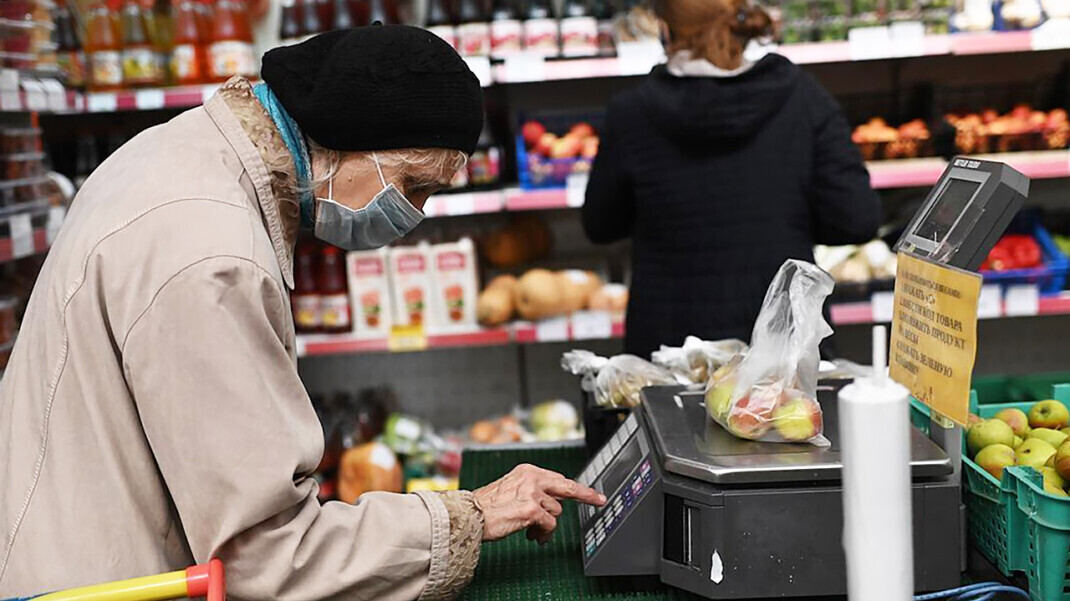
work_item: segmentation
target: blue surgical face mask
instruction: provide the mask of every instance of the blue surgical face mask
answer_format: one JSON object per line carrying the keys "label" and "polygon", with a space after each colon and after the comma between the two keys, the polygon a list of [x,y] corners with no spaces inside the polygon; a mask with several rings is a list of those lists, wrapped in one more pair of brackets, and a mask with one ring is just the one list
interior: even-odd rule
{"label": "blue surgical face mask", "polygon": [[365,206],[359,209],[352,209],[333,200],[333,178],[328,183],[328,198],[317,198],[318,206],[314,232],[318,239],[346,250],[368,250],[383,247],[399,239],[414,229],[423,220],[424,214],[416,209],[394,185],[386,183],[377,156],[372,154],[383,189]]}

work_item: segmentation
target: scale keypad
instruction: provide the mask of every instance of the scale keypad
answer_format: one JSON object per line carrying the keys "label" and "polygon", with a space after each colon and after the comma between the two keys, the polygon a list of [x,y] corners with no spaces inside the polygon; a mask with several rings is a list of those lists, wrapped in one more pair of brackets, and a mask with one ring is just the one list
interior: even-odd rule
{"label": "scale keypad", "polygon": [[[601,508],[597,518],[588,524],[585,536],[585,556],[590,557],[595,553],[605,540],[607,535],[615,530],[627,516],[633,506],[654,486],[654,475],[648,454],[641,463],[625,481],[625,485],[615,494],[607,499],[606,505]],[[596,509],[587,505],[588,518],[595,516]]]}

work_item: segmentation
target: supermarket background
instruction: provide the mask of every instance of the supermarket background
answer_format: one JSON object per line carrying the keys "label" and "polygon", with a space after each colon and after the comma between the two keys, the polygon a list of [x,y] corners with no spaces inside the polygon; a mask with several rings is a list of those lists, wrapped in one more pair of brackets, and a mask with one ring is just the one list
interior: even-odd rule
{"label": "supermarket background", "polygon": [[[264,50],[334,28],[378,20],[427,26],[455,43],[484,84],[487,122],[477,151],[450,191],[429,200],[423,225],[392,249],[349,255],[308,238],[299,242],[294,298],[300,374],[324,422],[328,451],[324,464],[324,490],[331,495],[330,472],[341,451],[380,437],[407,458],[405,475],[413,486],[451,486],[463,444],[576,437],[578,433],[560,426],[561,405],[532,408],[560,398],[579,410],[583,400],[578,378],[560,369],[562,352],[580,347],[608,357],[620,352],[629,272],[629,245],[592,246],[582,233],[579,211],[606,100],[663,59],[656,22],[637,0],[484,0],[1,0],[0,7],[0,295],[0,367],[7,362],[26,300],[75,188],[115,149],[140,131],[201,103],[229,74],[255,74]],[[814,75],[841,101],[884,204],[883,240],[895,240],[953,153],[1003,160],[1034,179],[1028,205],[986,265],[974,386],[985,401],[1027,401],[1049,396],[1051,383],[1069,381],[1070,291],[1066,291],[1070,243],[1070,0],[964,0],[787,0],[768,7],[777,19],[778,39],[760,51],[782,52]],[[865,364],[869,355],[869,325],[891,319],[894,260],[883,241],[861,247],[817,249],[818,262],[838,280],[830,305],[839,354]],[[502,274],[513,274],[534,291],[517,310],[488,284]],[[418,446],[431,437],[431,451]]]}

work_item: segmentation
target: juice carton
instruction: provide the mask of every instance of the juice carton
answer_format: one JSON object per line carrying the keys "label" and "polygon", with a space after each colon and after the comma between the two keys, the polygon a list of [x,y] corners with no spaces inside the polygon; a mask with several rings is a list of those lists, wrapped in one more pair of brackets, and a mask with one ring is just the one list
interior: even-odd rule
{"label": "juice carton", "polygon": [[388,336],[393,321],[392,299],[388,265],[388,251],[384,248],[376,250],[348,252],[347,257],[347,268],[350,302],[353,312],[353,331],[357,337],[380,338]]}
{"label": "juice carton", "polygon": [[432,304],[436,322],[442,330],[450,331],[476,330],[476,313],[475,308],[479,291],[476,270],[476,259],[474,245],[471,239],[463,238],[457,242],[434,245],[431,250],[434,268],[434,298]]}
{"label": "juice carton", "polygon": [[389,251],[395,325],[413,325],[422,324],[426,330],[432,330],[436,326],[431,309],[434,280],[430,245],[424,241],[415,246],[395,247]]}

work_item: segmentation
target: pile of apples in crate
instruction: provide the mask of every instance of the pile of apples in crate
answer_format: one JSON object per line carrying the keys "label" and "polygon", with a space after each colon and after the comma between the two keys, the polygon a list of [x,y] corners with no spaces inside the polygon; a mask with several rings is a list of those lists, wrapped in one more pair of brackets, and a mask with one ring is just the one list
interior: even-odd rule
{"label": "pile of apples in crate", "polygon": [[1044,489],[1050,494],[1062,497],[1070,496],[1066,491],[1070,481],[1070,412],[1064,404],[1057,400],[1044,400],[1033,405],[1027,413],[1019,409],[1009,408],[999,411],[992,419],[983,419],[971,415],[971,422],[967,434],[967,445],[969,453],[980,467],[997,478],[1001,478],[1004,468],[1015,465],[1032,467],[1043,475]]}

